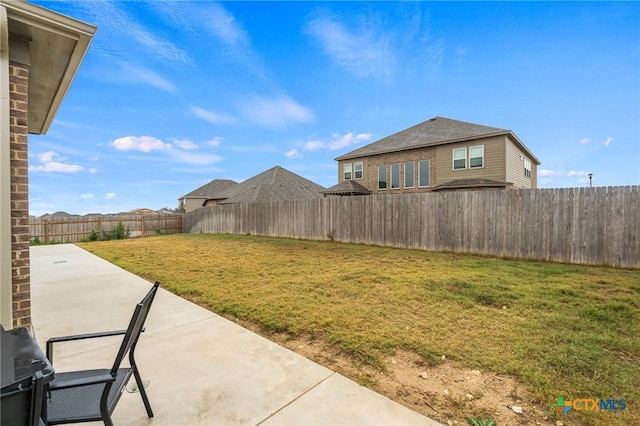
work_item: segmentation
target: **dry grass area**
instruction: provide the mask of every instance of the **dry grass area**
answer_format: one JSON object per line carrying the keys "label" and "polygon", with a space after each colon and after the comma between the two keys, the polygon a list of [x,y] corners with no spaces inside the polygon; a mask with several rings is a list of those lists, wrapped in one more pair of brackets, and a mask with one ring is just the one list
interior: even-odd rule
{"label": "dry grass area", "polygon": [[[640,271],[510,260],[475,256],[335,243],[246,236],[200,234],[166,236],[81,244],[84,248],[140,276],[160,281],[167,289],[244,325],[353,379],[443,423],[467,424],[467,418],[493,418],[500,424],[550,424],[621,425],[640,424]],[[574,410],[566,417],[553,407],[559,396],[566,400],[624,398],[628,409],[619,412]],[[506,406],[522,406],[524,414],[516,414]]]}

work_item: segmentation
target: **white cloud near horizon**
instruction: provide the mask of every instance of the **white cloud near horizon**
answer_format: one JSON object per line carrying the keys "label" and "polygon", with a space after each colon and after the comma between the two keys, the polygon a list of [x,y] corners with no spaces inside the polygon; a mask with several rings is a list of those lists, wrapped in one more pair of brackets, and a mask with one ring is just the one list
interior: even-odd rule
{"label": "white cloud near horizon", "polygon": [[179,161],[185,163],[197,165],[207,165],[222,161],[223,157],[219,155],[210,153],[194,152],[189,152],[174,150],[170,152],[172,156]]}
{"label": "white cloud near horizon", "polygon": [[38,155],[39,164],[29,166],[29,171],[51,173],[49,172],[68,173],[76,173],[83,170],[83,166],[67,163],[65,164],[66,158],[62,157],[53,151],[48,151]]}
{"label": "white cloud near horizon", "polygon": [[113,199],[117,196],[117,193],[113,192],[109,192],[104,194],[104,198],[108,200]]}
{"label": "white cloud near horizon", "polygon": [[371,139],[372,135],[369,133],[358,133],[350,132],[343,135],[336,133],[333,134],[329,140],[321,141],[323,140],[316,140],[305,142],[303,149],[306,151],[313,151],[323,149],[331,151],[342,149],[351,146],[358,145]]}
{"label": "white cloud near horizon", "polygon": [[150,136],[128,136],[115,139],[109,144],[119,151],[133,151],[150,152],[154,150],[167,150],[173,147],[170,143],[166,143],[160,140]]}
{"label": "white cloud near horizon", "polygon": [[219,146],[222,142],[223,138],[219,136],[211,139],[206,142],[209,146],[215,147]]}
{"label": "white cloud near horizon", "polygon": [[80,198],[84,199],[85,200],[93,199],[95,196],[94,194],[90,193],[83,193],[85,194],[80,194]]}
{"label": "white cloud near horizon", "polygon": [[544,177],[560,177],[564,175],[564,172],[560,171],[545,169],[541,169],[539,170],[538,171],[538,175]]}
{"label": "white cloud near horizon", "polygon": [[612,142],[614,141],[614,138],[610,136],[609,136],[604,143],[604,144],[607,148],[611,143]]}
{"label": "white cloud near horizon", "polygon": [[577,177],[575,176],[582,177],[587,176],[588,174],[588,172],[584,171],[580,171],[570,170],[567,174],[567,176],[572,177]]}
{"label": "white cloud near horizon", "polygon": [[257,96],[253,96],[242,101],[237,106],[247,120],[261,127],[272,129],[278,129],[285,128],[292,124],[307,123],[315,120],[315,115],[312,110],[298,103],[287,95],[269,99]]}
{"label": "white cloud near horizon", "polygon": [[586,144],[590,142],[590,139],[588,138],[584,138],[580,139],[579,143],[582,144]]}

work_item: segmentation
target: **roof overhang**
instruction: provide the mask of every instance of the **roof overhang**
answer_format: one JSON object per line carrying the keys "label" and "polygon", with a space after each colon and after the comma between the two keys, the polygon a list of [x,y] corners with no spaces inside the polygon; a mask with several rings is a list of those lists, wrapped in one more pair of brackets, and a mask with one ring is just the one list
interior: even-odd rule
{"label": "roof overhang", "polygon": [[11,43],[27,45],[29,55],[21,56],[20,60],[28,60],[29,74],[28,132],[34,134],[43,134],[47,132],[71,84],[88,49],[97,27],[20,0],[0,0],[0,6],[6,8],[10,43],[9,59],[13,61]]}
{"label": "roof overhang", "polygon": [[502,188],[510,187],[514,184],[510,182],[497,181],[485,179],[461,179],[447,182],[433,187],[431,191],[457,190],[468,189]]}

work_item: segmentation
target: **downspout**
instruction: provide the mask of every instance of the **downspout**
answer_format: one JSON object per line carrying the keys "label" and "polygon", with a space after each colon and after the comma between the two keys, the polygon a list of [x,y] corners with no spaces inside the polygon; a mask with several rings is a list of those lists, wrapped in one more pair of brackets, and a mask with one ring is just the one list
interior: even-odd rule
{"label": "downspout", "polygon": [[10,152],[10,103],[9,80],[9,44],[8,17],[6,8],[0,4],[0,318],[2,326],[6,329],[13,328],[12,289],[11,260],[12,256],[11,245],[11,215]]}

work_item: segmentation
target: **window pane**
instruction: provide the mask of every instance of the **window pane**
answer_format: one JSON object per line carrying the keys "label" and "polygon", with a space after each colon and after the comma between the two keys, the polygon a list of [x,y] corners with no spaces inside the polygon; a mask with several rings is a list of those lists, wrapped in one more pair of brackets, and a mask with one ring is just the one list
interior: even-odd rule
{"label": "window pane", "polygon": [[474,147],[470,147],[469,150],[470,163],[470,167],[482,167],[483,165],[483,146],[478,146]]}
{"label": "window pane", "polygon": [[430,185],[429,176],[430,170],[430,161],[428,160],[420,160],[419,163],[419,186],[422,187],[426,187]]}
{"label": "window pane", "polygon": [[343,165],[343,170],[344,180],[348,180],[352,179],[352,164],[350,163]]}
{"label": "window pane", "polygon": [[386,166],[387,165],[381,165],[379,166],[378,167],[378,189],[386,189],[387,187]]}
{"label": "window pane", "polygon": [[405,188],[410,188],[414,187],[414,162],[405,162],[404,165],[404,184]]}
{"label": "window pane", "polygon": [[358,162],[354,164],[354,175],[355,179],[362,179],[363,177],[363,164],[362,162]]}
{"label": "window pane", "polygon": [[466,148],[462,148],[458,149],[454,149],[453,152],[454,165],[454,169],[462,169],[466,168]]}
{"label": "window pane", "polygon": [[400,186],[400,163],[396,163],[391,165],[391,187],[392,189],[399,188]]}

